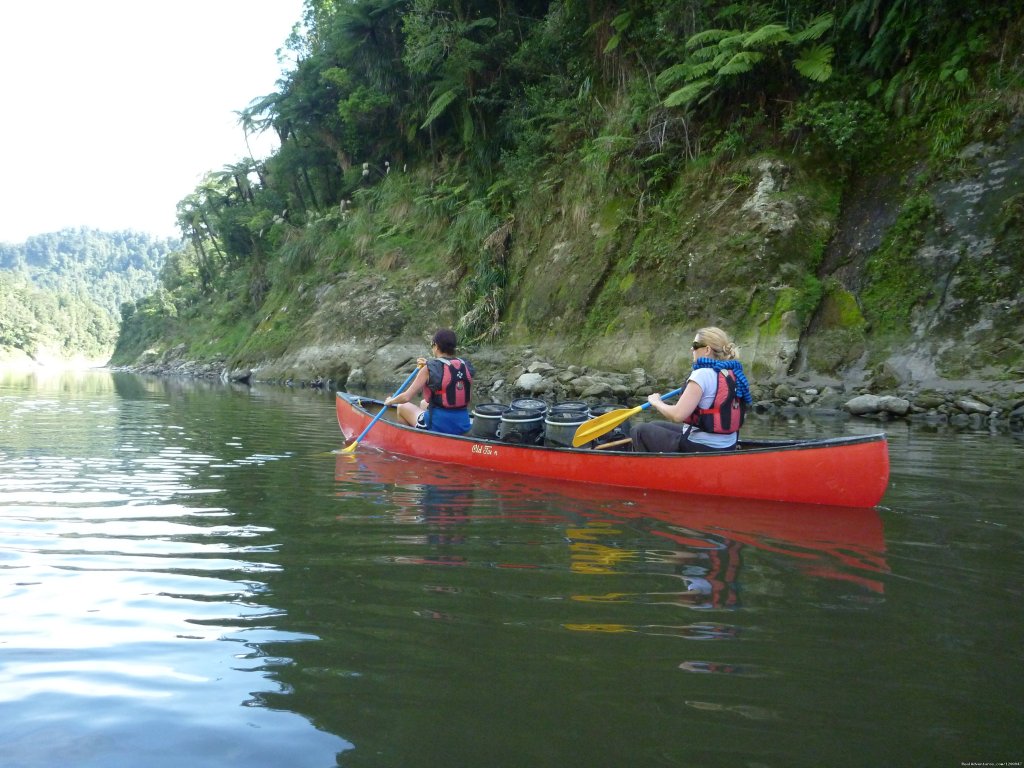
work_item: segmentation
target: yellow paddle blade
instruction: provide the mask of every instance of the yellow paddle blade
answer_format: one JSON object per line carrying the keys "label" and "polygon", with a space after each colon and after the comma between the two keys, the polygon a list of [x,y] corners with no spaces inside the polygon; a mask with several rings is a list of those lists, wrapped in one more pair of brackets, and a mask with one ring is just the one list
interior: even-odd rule
{"label": "yellow paddle blade", "polygon": [[347,446],[339,450],[338,453],[345,454],[349,454],[354,452],[358,443],[357,439]]}
{"label": "yellow paddle blade", "polygon": [[578,447],[594,440],[610,431],[641,411],[644,406],[639,406],[632,408],[614,410],[591,419],[580,426],[575,433],[572,443],[574,447]]}

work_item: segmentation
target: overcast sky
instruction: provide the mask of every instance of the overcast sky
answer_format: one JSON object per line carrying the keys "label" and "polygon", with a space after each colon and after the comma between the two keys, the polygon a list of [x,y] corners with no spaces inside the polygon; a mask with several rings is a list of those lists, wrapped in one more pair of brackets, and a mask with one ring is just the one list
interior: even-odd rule
{"label": "overcast sky", "polygon": [[[0,241],[17,243],[32,235],[80,225],[105,230],[131,229],[161,236],[177,236],[174,206],[200,182],[204,173],[238,161],[246,155],[245,139],[235,113],[245,108],[252,99],[273,92],[283,70],[276,53],[302,15],[302,0],[0,0]],[[253,142],[255,154],[263,157],[274,147],[269,135]]]}

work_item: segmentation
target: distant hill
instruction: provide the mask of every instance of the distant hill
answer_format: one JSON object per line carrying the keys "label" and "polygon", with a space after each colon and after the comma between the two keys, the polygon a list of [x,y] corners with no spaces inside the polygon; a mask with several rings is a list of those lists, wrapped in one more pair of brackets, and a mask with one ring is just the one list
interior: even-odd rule
{"label": "distant hill", "polygon": [[33,358],[45,351],[49,356],[61,358],[80,356],[96,358],[108,355],[116,341],[121,304],[153,293],[160,284],[159,275],[168,254],[181,246],[180,241],[168,238],[160,239],[135,231],[105,232],[84,227],[33,236],[20,244],[0,243],[0,354],[3,347],[18,349]]}

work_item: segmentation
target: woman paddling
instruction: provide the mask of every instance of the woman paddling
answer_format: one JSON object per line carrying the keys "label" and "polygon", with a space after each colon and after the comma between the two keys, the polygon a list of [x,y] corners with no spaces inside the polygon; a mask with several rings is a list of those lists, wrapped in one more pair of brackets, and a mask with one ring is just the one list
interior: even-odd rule
{"label": "woman paddling", "polygon": [[[436,358],[418,358],[418,364],[421,368],[412,382],[404,391],[385,400],[386,405],[397,405],[399,420],[408,425],[443,433],[461,435],[470,429],[471,423],[469,412],[473,367],[467,360],[455,356],[456,348],[456,335],[451,329],[440,329],[432,336],[431,349]],[[411,401],[422,392],[423,397],[418,406]]]}
{"label": "woman paddling", "polygon": [[673,405],[666,404],[658,393],[650,394],[647,402],[670,422],[655,421],[639,424],[630,431],[634,450],[642,452],[699,452],[733,450],[736,446],[746,407],[751,401],[749,387],[740,362],[736,359],[737,349],[725,332],[716,327],[698,329],[692,344],[693,369],[682,394]]}

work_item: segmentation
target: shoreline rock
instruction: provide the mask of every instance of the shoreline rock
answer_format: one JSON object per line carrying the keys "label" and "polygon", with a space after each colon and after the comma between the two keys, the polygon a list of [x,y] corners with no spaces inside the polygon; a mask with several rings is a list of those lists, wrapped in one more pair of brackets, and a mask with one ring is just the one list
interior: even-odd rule
{"label": "shoreline rock", "polygon": [[[927,386],[876,386],[875,382],[856,384],[808,375],[798,375],[751,383],[752,414],[768,416],[812,415],[835,419],[855,418],[884,422],[895,420],[994,432],[1024,432],[1024,382],[934,382]],[[520,349],[480,349],[466,354],[476,367],[474,402],[508,402],[519,397],[534,397],[553,402],[582,399],[592,405],[613,403],[626,408],[644,403],[648,394],[667,391],[679,385],[673,380],[649,375],[642,367],[626,372],[599,371],[586,366],[566,365],[535,355],[531,348]],[[417,345],[393,344],[340,364],[336,361],[323,365],[323,372],[311,371],[304,375],[260,377],[260,368],[229,369],[224,360],[194,361],[178,359],[172,349],[159,360],[151,360],[142,365],[111,368],[146,375],[216,378],[225,382],[256,383],[293,387],[373,393],[393,386],[396,375],[411,368],[421,351]]]}

